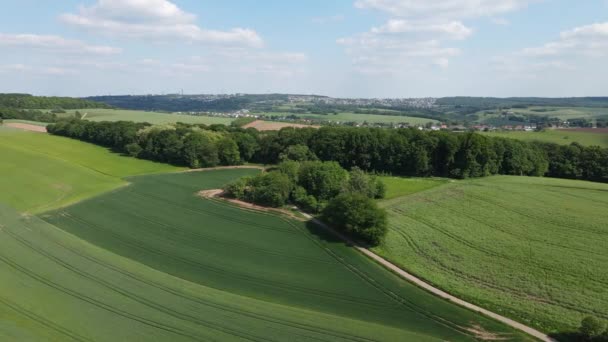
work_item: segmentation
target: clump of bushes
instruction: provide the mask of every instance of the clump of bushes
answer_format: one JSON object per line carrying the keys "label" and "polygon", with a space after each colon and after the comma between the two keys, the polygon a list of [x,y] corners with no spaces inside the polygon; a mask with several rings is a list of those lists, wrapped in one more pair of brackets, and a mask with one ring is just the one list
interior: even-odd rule
{"label": "clump of bushes", "polygon": [[[387,227],[386,213],[376,205],[374,199],[383,198],[385,194],[384,184],[376,177],[356,168],[349,172],[335,162],[308,161],[298,162],[291,159],[278,165],[274,170],[252,177],[245,177],[237,180],[225,186],[224,191],[227,196],[264,206],[279,207],[289,204],[294,204],[307,212],[316,213],[321,213],[324,219],[335,227],[367,243],[374,245],[379,244],[386,233]],[[303,157],[306,153],[298,154]]]}
{"label": "clump of bushes", "polygon": [[592,316],[588,316],[581,321],[581,325],[579,329],[579,333],[583,339],[588,341],[601,342],[608,342],[608,328],[606,322]]}

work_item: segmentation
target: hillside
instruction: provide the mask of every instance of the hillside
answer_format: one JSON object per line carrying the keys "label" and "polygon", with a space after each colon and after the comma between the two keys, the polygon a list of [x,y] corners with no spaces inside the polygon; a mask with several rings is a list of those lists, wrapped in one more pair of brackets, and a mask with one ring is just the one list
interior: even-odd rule
{"label": "hillside", "polygon": [[542,178],[497,176],[474,180],[456,181],[408,196],[386,201],[382,204],[389,211],[390,231],[385,243],[376,249],[378,253],[455,295],[543,330],[556,332],[576,329],[584,316],[591,315],[608,318],[608,274],[604,266],[608,261],[608,251],[605,247],[608,214],[606,210],[608,185],[587,182]]}
{"label": "hillside", "polygon": [[[186,280],[194,290],[224,294],[214,300],[213,310],[205,302],[196,302],[190,298],[206,295],[198,292],[172,303],[173,296],[156,297],[160,289],[145,285],[141,288],[130,287],[131,280],[124,286],[112,275],[87,275],[87,284],[106,283],[128,293],[128,302],[120,305],[128,312],[135,312],[141,303],[157,311],[154,315],[161,318],[171,314],[171,325],[177,319],[187,334],[211,334],[208,324],[213,320],[224,333],[244,335],[253,340],[284,340],[285,336],[296,337],[302,340],[370,340],[471,341],[474,335],[470,328],[517,340],[529,340],[523,336],[485,318],[437,298],[398,278],[315,226],[262,213],[246,211],[228,204],[195,197],[194,193],[202,189],[219,188],[229,180],[258,171],[243,169],[148,176],[132,178],[132,186],[41,216],[47,222],[112,253],[139,263],[143,270],[152,269],[166,274],[162,277],[180,279],[176,285]],[[230,307],[245,308],[250,306],[249,314],[232,309],[226,318],[205,315],[203,310],[228,311]],[[149,319],[153,313],[137,314]],[[263,316],[250,316],[259,309]],[[118,335],[124,333],[120,328],[112,334]],[[119,303],[107,299],[108,303],[115,306]]]}
{"label": "hillside", "polygon": [[103,108],[110,108],[107,104],[92,101],[84,99],[65,97],[57,97],[35,96],[27,94],[0,94],[0,108],[34,109],[54,109],[58,108],[65,109]]}
{"label": "hillside", "polygon": [[122,177],[151,173],[166,172],[180,169],[167,165],[121,156],[101,147],[71,139],[36,133],[32,133],[0,128],[0,172],[2,176],[0,180],[0,203],[7,204],[21,211],[39,212],[77,201],[127,184]]}

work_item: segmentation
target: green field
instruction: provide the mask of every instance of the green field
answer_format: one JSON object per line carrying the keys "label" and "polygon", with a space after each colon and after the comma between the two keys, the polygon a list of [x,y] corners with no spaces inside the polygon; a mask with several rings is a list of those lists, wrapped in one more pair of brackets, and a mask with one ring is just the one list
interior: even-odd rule
{"label": "green field", "polygon": [[[520,116],[524,115],[545,116],[553,118],[555,117],[565,121],[575,119],[590,119],[608,116],[608,108],[573,107],[559,107],[533,106],[535,107],[523,108],[514,108],[506,110],[516,115]],[[513,125],[522,124],[521,122],[507,121],[495,110],[484,110],[476,113],[480,122],[495,125],[509,124]]]}
{"label": "green field", "polygon": [[608,250],[606,242],[608,235],[608,184],[541,178],[497,176],[488,178],[453,182],[405,197],[382,202],[389,212],[390,231],[385,243],[374,250],[380,254],[455,295],[543,330],[551,332],[576,329],[584,316],[594,315],[608,320]]}
{"label": "green field", "polygon": [[384,123],[388,124],[395,123],[395,124],[402,123],[408,123],[412,125],[423,125],[429,122],[438,123],[436,120],[416,117],[392,115],[361,114],[350,112],[342,112],[335,115],[333,114],[324,115],[320,114],[305,114],[283,113],[278,113],[271,112],[262,114],[270,116],[284,116],[295,115],[303,119],[308,119],[325,121],[338,122],[342,123],[346,122],[369,123]]}
{"label": "green field", "polygon": [[482,133],[490,136],[494,136],[517,139],[527,141],[537,141],[553,143],[564,145],[570,144],[576,142],[582,145],[589,146],[595,145],[608,148],[608,133],[600,133],[575,131],[553,130],[547,130],[540,132],[527,132],[523,131],[501,132],[492,132]]}
{"label": "green field", "polygon": [[[24,234],[23,240],[52,238],[51,242],[33,240],[34,248],[23,247],[11,239],[2,239],[4,244],[15,244],[0,248],[0,254],[10,253],[11,262],[18,260],[20,268],[41,274],[80,294],[71,297],[67,290],[36,281],[34,285],[40,294],[19,304],[40,316],[45,317],[45,310],[35,310],[35,303],[47,297],[53,298],[45,309],[60,311],[59,319],[75,333],[88,336],[101,336],[105,331],[104,339],[150,339],[155,329],[147,325],[131,322],[135,320],[167,325],[158,339],[174,340],[184,336],[214,337],[220,340],[246,339],[260,341],[311,340],[334,341],[344,340],[367,341],[471,341],[475,339],[467,329],[473,327],[516,340],[532,340],[497,323],[435,297],[393,275],[316,226],[257,212],[246,211],[225,203],[197,198],[197,190],[218,188],[230,180],[259,171],[241,169],[146,176],[131,178],[132,185],[41,216],[48,224],[39,223],[41,232],[19,229],[20,219],[15,229],[3,229],[2,234]],[[54,242],[78,250],[76,255],[69,249],[53,247]],[[19,279],[1,286],[18,287]],[[38,255],[39,250],[59,256]],[[54,225],[73,235],[56,230]],[[99,254],[91,259],[87,253]],[[78,316],[74,310],[88,314]]]}
{"label": "green field", "polygon": [[66,138],[3,128],[0,132],[0,203],[7,204],[21,211],[40,212],[65,205],[128,184],[121,178],[129,176],[179,170],[178,168],[162,164],[121,156],[101,147]]}
{"label": "green field", "polygon": [[[174,123],[178,122],[194,124],[229,124],[234,120],[231,118],[198,116],[177,114],[169,114],[154,112],[114,109],[88,109],[79,111],[83,116],[86,112],[85,120],[98,121],[122,121],[145,122],[153,124],[159,124]],[[77,111],[73,110],[69,110],[66,115],[72,116]]]}
{"label": "green field", "polygon": [[414,193],[430,189],[437,186],[447,183],[450,180],[435,178],[407,178],[387,176],[379,177],[386,187],[386,193],[385,200],[393,199],[398,197],[410,195]]}

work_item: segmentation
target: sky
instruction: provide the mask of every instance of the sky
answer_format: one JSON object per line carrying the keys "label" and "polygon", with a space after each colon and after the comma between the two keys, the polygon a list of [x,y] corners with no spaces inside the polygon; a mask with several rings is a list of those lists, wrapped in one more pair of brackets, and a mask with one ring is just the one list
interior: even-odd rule
{"label": "sky", "polygon": [[80,96],[136,94],[283,93],[327,95],[336,97],[393,98],[458,96],[538,96],[555,97],[578,96],[608,96],[608,0],[263,0],[0,0],[0,92],[15,92],[55,96]]}

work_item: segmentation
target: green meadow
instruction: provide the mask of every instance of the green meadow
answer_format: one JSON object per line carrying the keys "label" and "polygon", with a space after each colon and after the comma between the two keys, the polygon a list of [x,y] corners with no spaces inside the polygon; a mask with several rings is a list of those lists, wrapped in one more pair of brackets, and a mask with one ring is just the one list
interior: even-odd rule
{"label": "green meadow", "polygon": [[393,124],[408,123],[412,125],[423,125],[429,122],[438,123],[436,120],[416,117],[393,115],[364,114],[360,114],[351,112],[341,112],[337,114],[330,114],[326,115],[318,114],[305,114],[279,113],[270,112],[262,114],[270,116],[276,115],[277,116],[284,116],[295,115],[303,119],[308,119],[326,121],[338,122],[375,123]]}
{"label": "green meadow", "polygon": [[1,129],[0,134],[0,190],[0,203],[7,204],[21,211],[36,213],[55,208],[126,185],[124,177],[152,173],[181,170],[171,166],[122,156],[101,147],[66,138],[11,129]]}
{"label": "green meadow", "polygon": [[[198,116],[170,113],[151,112],[134,110],[110,109],[84,109],[82,110],[78,110],[82,115],[86,114],[83,119],[94,121],[122,121],[145,122],[153,124],[163,124],[180,122],[194,124],[224,124],[229,125],[233,120],[232,118]],[[69,110],[67,115],[73,116],[76,111],[74,110]]]}
{"label": "green meadow", "polygon": [[[491,320],[435,297],[395,276],[316,226],[264,213],[243,210],[223,202],[199,198],[195,193],[202,189],[214,189],[237,177],[255,174],[257,170],[240,169],[130,177],[130,186],[42,215],[49,230],[57,226],[85,246],[96,245],[100,253],[108,253],[125,267],[137,265],[126,273],[100,265],[88,270],[85,265],[92,259],[69,262],[75,270],[73,276],[83,283],[77,285],[82,293],[92,288],[92,297],[139,319],[169,325],[172,330],[162,333],[172,335],[174,329],[187,336],[207,336],[215,333],[220,341],[243,338],[259,341],[306,340],[405,341],[473,341],[476,335],[469,329],[486,331],[494,336],[514,340],[531,340],[525,336]],[[141,333],[144,338],[150,328],[138,325],[126,332],[125,324],[113,326],[119,315],[108,315],[112,318],[102,318],[94,329],[105,330],[118,337]],[[148,272],[168,281],[159,286],[158,280],[141,282],[141,276],[131,277],[132,272]],[[93,304],[81,303],[83,310],[96,309]],[[72,329],[82,329],[80,324],[72,324]],[[223,312],[218,317],[208,312]],[[213,330],[212,326],[221,330],[221,334]],[[121,279],[130,279],[124,286]]]}
{"label": "green meadow", "polygon": [[523,131],[501,132],[494,132],[482,133],[486,135],[516,139],[526,141],[537,141],[567,145],[576,142],[582,145],[589,146],[598,146],[608,148],[608,133],[602,132],[595,132],[577,131],[573,130],[569,131],[565,130],[546,130],[541,132],[527,132]]}
{"label": "green meadow", "polygon": [[608,235],[608,184],[557,179],[505,176],[452,182],[407,196],[380,202],[389,212],[390,230],[385,242],[374,250],[404,268],[459,297],[547,332],[567,331],[577,329],[583,317],[590,315],[608,319],[608,250],[606,243]]}

